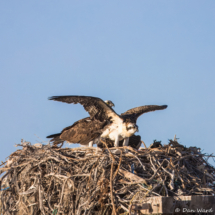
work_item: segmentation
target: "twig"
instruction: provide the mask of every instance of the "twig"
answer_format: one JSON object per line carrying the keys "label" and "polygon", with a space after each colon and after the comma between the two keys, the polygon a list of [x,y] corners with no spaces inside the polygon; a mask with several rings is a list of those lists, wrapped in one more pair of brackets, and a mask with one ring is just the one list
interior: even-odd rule
{"label": "twig", "polygon": [[144,141],[141,141],[146,149],[147,149],[147,147]]}
{"label": "twig", "polygon": [[113,177],[113,181],[115,179],[116,175],[117,175],[121,165],[122,159],[122,150],[121,152],[119,162],[117,169]]}
{"label": "twig", "polygon": [[113,191],[113,168],[114,162],[112,161],[111,165],[110,180],[110,187],[111,201],[113,209],[112,214],[112,215],[116,215],[116,210],[114,202]]}

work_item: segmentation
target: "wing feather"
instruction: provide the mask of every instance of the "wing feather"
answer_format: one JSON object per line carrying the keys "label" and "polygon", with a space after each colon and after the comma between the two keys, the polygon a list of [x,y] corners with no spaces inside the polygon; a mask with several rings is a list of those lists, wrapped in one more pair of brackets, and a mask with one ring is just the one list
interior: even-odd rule
{"label": "wing feather", "polygon": [[145,105],[147,106],[142,106],[134,108],[131,109],[121,114],[123,116],[131,116],[135,118],[136,119],[141,115],[145,113],[158,110],[162,110],[167,108],[167,105],[157,106],[159,105]]}
{"label": "wing feather", "polygon": [[51,100],[63,102],[71,104],[71,103],[75,104],[79,103],[79,104],[83,105],[84,109],[88,112],[91,118],[95,118],[94,117],[99,120],[102,121],[112,118],[112,120],[116,120],[120,118],[120,116],[109,106],[101,99],[96,97],[84,96],[54,96],[49,98],[49,100]]}

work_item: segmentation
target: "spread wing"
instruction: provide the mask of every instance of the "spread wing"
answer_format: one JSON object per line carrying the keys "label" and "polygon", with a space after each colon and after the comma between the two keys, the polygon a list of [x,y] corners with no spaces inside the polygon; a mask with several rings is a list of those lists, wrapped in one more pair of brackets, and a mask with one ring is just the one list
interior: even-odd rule
{"label": "spread wing", "polygon": [[84,96],[52,96],[54,97],[50,97],[49,100],[53,100],[63,102],[76,104],[78,103],[82,105],[83,105],[84,109],[88,112],[91,118],[95,118],[98,120],[103,121],[111,118],[112,121],[115,121],[120,119],[120,115],[116,114],[114,110],[109,106],[101,99],[96,97]]}
{"label": "spread wing", "polygon": [[143,114],[149,112],[157,110],[162,110],[167,108],[167,105],[157,106],[159,105],[145,105],[147,106],[142,106],[134,108],[131,109],[121,114],[123,116],[130,116],[135,118],[136,121],[138,117]]}

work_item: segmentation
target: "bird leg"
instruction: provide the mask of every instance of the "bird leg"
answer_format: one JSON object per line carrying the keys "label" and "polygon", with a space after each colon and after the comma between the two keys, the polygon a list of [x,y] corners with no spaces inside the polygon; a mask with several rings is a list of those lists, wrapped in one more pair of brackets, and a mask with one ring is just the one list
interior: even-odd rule
{"label": "bird leg", "polygon": [[[128,146],[129,142],[129,137],[128,137],[126,138],[125,138],[123,142],[123,146]],[[125,153],[129,152],[127,151],[129,150],[125,149]]]}
{"label": "bird leg", "polygon": [[115,142],[114,145],[115,147],[119,147],[119,137],[118,134],[115,138]]}
{"label": "bird leg", "polygon": [[129,137],[128,137],[124,139],[123,146],[128,146],[129,141]]}
{"label": "bird leg", "polygon": [[[115,138],[114,146],[117,147],[119,147],[119,138],[118,134]],[[118,149],[115,149],[110,151],[114,154],[119,154],[122,152]]]}
{"label": "bird leg", "polygon": [[93,147],[93,141],[90,141],[89,143],[89,147]]}

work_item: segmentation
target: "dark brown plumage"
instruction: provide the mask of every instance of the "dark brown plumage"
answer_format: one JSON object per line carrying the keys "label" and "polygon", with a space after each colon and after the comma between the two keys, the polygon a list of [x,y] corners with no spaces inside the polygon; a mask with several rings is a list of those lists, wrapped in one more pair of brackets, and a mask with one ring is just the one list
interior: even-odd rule
{"label": "dark brown plumage", "polygon": [[71,103],[75,104],[79,103],[79,104],[83,105],[84,109],[89,113],[90,117],[90,118],[94,118],[100,120],[98,121],[103,121],[109,119],[110,117],[109,113],[114,116],[118,116],[112,108],[102,100],[100,98],[87,96],[52,96],[54,97],[50,97],[49,100],[53,100],[67,103],[71,104]]}
{"label": "dark brown plumage", "polygon": [[48,138],[52,138],[51,141],[52,142],[56,145],[65,141],[67,141],[71,143],[79,143],[83,145],[87,145],[88,143],[94,139],[95,139],[101,135],[102,131],[102,130],[106,124],[106,121],[102,122],[98,120],[91,120],[90,117],[88,117],[77,121],[72,125],[63,129],[61,133],[48,136],[46,137]]}
{"label": "dark brown plumage", "polygon": [[[119,116],[115,111],[102,100],[100,98],[87,96],[54,96],[49,98],[49,100],[53,100],[67,103],[71,103],[75,104],[80,103],[84,108],[90,115],[91,118],[95,118],[101,121],[109,119],[110,115],[107,114],[111,112],[112,112],[114,117],[115,116]],[[148,105],[144,106],[141,106],[127,110],[127,111],[121,114],[121,118],[132,118],[136,121],[138,117],[142,115],[144,113],[153,111],[158,110],[162,110],[167,108],[167,105],[157,106],[159,105]]]}
{"label": "dark brown plumage", "polygon": [[142,106],[130,109],[120,115],[123,117],[129,116],[127,117],[129,118],[133,118],[133,121],[134,119],[136,123],[137,118],[143,114],[149,112],[157,110],[162,110],[167,108],[167,105],[157,106],[159,105],[148,105],[146,106]]}

